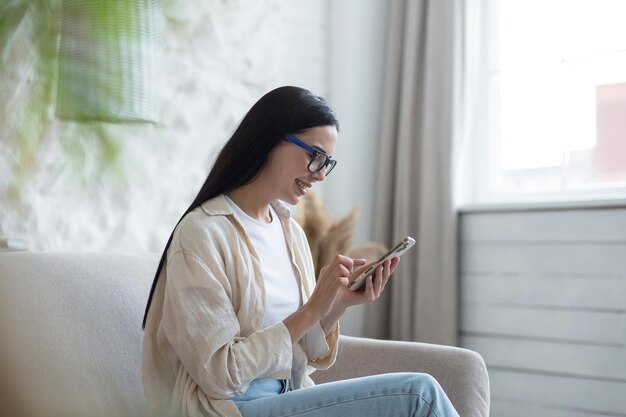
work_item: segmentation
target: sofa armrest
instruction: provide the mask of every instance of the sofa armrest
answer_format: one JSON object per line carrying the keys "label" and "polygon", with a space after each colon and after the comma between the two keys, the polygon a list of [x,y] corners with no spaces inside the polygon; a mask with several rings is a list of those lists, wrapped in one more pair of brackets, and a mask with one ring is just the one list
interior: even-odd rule
{"label": "sofa armrest", "polygon": [[484,361],[478,353],[462,348],[413,342],[388,341],[346,336],[341,335],[337,362],[328,370],[315,372],[312,377],[316,383],[321,383],[376,374],[396,372],[421,372],[430,374],[440,383],[461,417],[488,417],[489,413],[490,395],[488,375]]}

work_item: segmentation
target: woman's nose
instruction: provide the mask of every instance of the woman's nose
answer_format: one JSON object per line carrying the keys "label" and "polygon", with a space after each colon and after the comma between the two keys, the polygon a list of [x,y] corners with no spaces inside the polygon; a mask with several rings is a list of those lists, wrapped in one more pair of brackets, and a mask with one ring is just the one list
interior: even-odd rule
{"label": "woman's nose", "polygon": [[318,181],[322,181],[326,178],[325,170],[324,168],[319,171],[315,173],[312,174],[313,178],[314,178]]}

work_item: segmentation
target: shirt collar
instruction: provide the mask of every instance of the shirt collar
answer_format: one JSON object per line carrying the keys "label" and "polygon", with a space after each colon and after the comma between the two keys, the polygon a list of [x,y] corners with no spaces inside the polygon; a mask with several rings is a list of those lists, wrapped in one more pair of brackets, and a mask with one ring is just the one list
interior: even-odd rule
{"label": "shirt collar", "polygon": [[[223,195],[221,194],[201,204],[202,209],[209,215],[232,215],[235,214]],[[274,200],[271,205],[279,216],[283,219],[290,217],[290,209],[285,204],[278,200]]]}
{"label": "shirt collar", "polygon": [[274,200],[271,204],[271,205],[279,216],[283,218],[287,218],[290,217],[290,210],[287,205],[282,202],[279,200]]}

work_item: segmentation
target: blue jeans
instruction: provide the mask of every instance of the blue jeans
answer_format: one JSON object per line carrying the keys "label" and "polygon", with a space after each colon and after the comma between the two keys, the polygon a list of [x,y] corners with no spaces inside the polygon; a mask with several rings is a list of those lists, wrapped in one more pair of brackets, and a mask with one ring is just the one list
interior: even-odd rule
{"label": "blue jeans", "polygon": [[246,393],[232,399],[244,417],[286,417],[290,416],[307,417],[379,417],[386,416],[401,417],[458,417],[458,414],[437,381],[428,374],[418,373],[391,373],[322,384],[311,387],[288,391],[284,380],[275,380],[267,379],[254,381]]}

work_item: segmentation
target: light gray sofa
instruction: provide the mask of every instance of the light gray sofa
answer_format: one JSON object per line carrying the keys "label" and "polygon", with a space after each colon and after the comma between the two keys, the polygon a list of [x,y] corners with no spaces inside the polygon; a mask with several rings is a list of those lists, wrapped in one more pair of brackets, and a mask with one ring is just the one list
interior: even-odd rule
{"label": "light gray sofa", "polygon": [[[22,253],[0,253],[0,412],[2,416],[55,417],[131,417],[144,415],[144,403],[140,367],[143,334],[141,324],[146,300],[158,259],[155,255],[126,255],[83,253]],[[381,341],[342,336],[337,364],[331,370],[315,373],[317,383],[384,372],[413,371],[428,372],[438,379],[463,417],[487,417],[489,408],[489,389],[487,372],[482,358],[476,353],[464,349],[417,343]],[[357,365],[345,361],[347,357],[358,358]]]}

